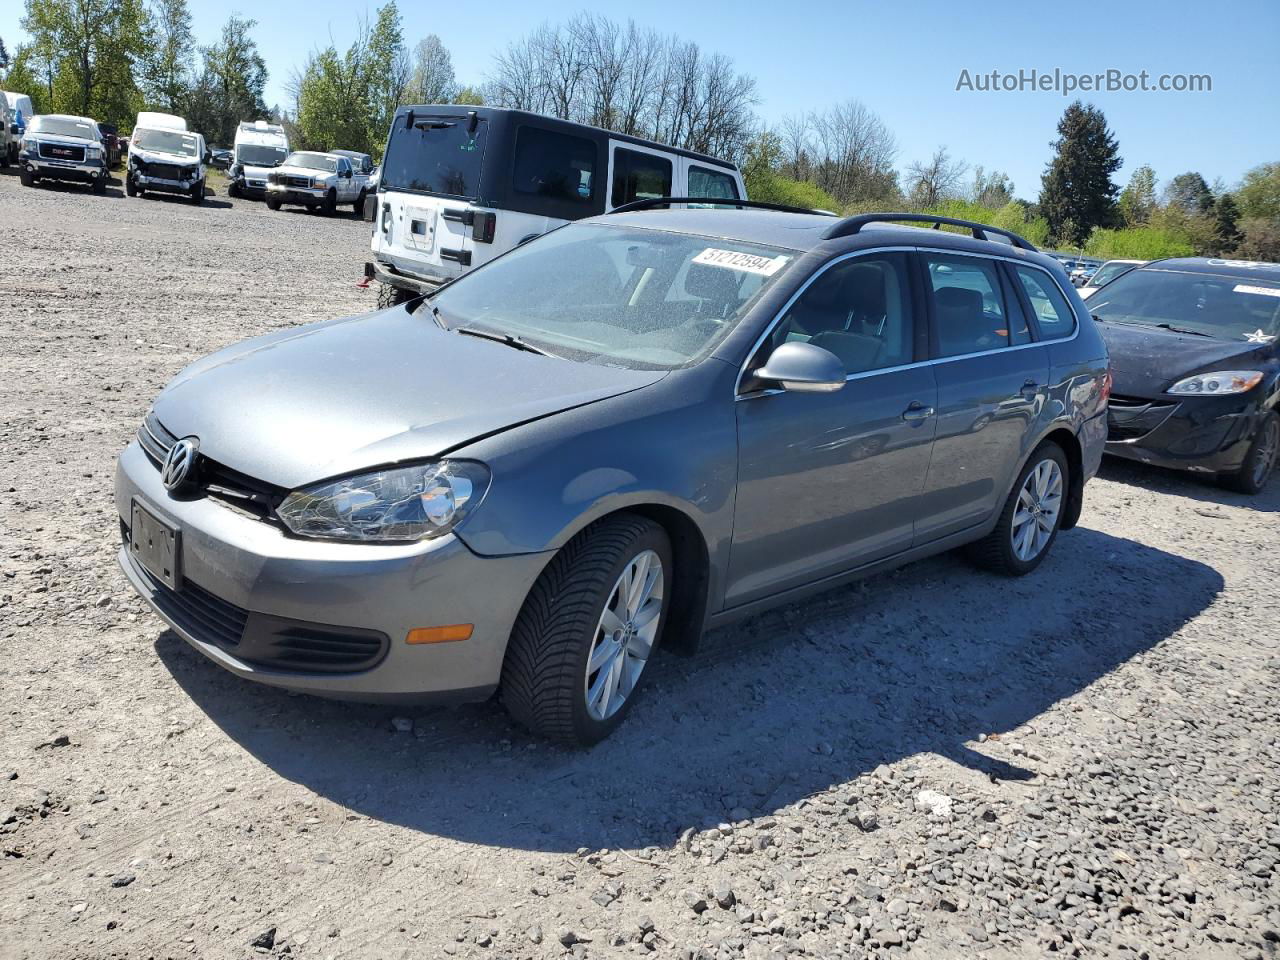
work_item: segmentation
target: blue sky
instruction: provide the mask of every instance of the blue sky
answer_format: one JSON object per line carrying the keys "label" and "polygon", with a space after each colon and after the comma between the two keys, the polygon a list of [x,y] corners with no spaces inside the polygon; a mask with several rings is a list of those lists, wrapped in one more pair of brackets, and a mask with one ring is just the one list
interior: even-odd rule
{"label": "blue sky", "polygon": [[[1108,70],[1212,75],[1212,93],[1100,92],[1080,95],[1103,109],[1118,140],[1125,165],[1116,178],[1122,185],[1136,165],[1151,163],[1162,182],[1189,169],[1234,184],[1248,167],[1280,159],[1280,91],[1280,1],[1248,0],[1210,8],[1201,2],[1001,4],[988,7],[935,0],[889,3],[860,0],[814,0],[794,6],[748,0],[731,3],[647,0],[637,22],[673,32],[733,58],[738,68],[756,75],[761,101],[756,111],[767,120],[856,97],[879,114],[898,137],[898,169],[928,156],[940,143],[968,163],[1008,172],[1019,196],[1034,200],[1059,115],[1070,100],[1055,92],[957,92],[961,69],[972,73],[1063,70],[1081,75]],[[210,42],[233,9],[259,20],[256,36],[271,72],[267,101],[284,103],[286,78],[311,50],[331,42],[345,47],[362,4],[343,0],[251,4],[190,0],[199,42]],[[565,18],[583,7],[505,0],[452,5],[400,0],[407,41],[435,32],[452,52],[460,81],[481,82],[495,52],[544,20]],[[0,13],[0,35],[11,48],[20,38],[21,0],[8,0]],[[603,4],[596,9],[623,20],[637,7]]]}

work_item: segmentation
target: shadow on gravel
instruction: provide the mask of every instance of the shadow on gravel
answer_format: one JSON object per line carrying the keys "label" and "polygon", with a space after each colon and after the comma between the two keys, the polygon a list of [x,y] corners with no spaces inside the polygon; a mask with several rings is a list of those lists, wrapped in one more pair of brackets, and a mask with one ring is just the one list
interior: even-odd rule
{"label": "shadow on gravel", "polygon": [[[1060,537],[1052,557],[1031,577],[1011,581],[978,572],[957,556],[941,556],[709,634],[698,657],[656,659],[646,695],[611,739],[585,752],[547,745],[516,730],[495,703],[436,712],[346,704],[287,694],[239,680],[211,663],[169,631],[159,637],[155,649],[183,689],[228,735],[278,774],[367,817],[473,843],[547,851],[669,845],[688,827],[705,828],[730,819],[730,810],[756,817],[901,758],[933,752],[999,779],[1029,779],[1036,771],[1003,765],[983,755],[977,736],[1018,727],[1171,635],[1211,603],[1224,584],[1218,573],[1203,564],[1082,527]],[[391,733],[393,715],[416,717],[415,733]]]}
{"label": "shadow on gravel", "polygon": [[[120,188],[109,185],[119,182],[111,178],[107,179],[108,186],[102,194],[95,194],[90,186],[85,183],[42,180],[29,189],[43,191],[72,194],[77,193],[93,199],[109,199],[124,198],[124,191]],[[16,168],[10,168],[16,175]],[[0,172],[5,173],[11,172],[7,170]]]}
{"label": "shadow on gravel", "polygon": [[[152,191],[147,193],[141,198],[149,202],[157,202],[182,205],[189,207],[193,206],[189,197],[182,195]],[[214,209],[232,209],[234,205],[228,200],[217,200],[213,194],[206,192],[205,198],[199,206],[203,208]]]}
{"label": "shadow on gravel", "polygon": [[1115,482],[1147,488],[1159,493],[1168,493],[1207,503],[1237,506],[1261,512],[1280,512],[1280,473],[1275,473],[1266,487],[1257,495],[1244,494],[1221,487],[1212,476],[1148,465],[1109,456],[1104,458],[1098,477]]}

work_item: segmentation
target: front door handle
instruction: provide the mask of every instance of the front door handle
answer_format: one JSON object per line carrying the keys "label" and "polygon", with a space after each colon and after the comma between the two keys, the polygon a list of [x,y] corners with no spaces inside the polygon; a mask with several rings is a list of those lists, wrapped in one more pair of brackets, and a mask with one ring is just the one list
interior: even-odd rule
{"label": "front door handle", "polygon": [[912,403],[902,414],[902,419],[909,422],[920,421],[930,418],[935,414],[935,409],[930,406],[926,406],[917,401]]}

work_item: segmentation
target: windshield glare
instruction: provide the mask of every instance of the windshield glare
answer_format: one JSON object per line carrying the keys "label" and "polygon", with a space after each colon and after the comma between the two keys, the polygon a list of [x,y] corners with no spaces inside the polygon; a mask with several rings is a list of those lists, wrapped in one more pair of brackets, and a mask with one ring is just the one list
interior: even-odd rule
{"label": "windshield glare", "polygon": [[283,163],[288,152],[284,147],[249,144],[242,144],[236,147],[236,161],[241,164],[255,166],[277,166]]}
{"label": "windshield glare", "polygon": [[1087,301],[1090,313],[1107,322],[1143,325],[1163,324],[1223,339],[1273,342],[1280,327],[1280,283],[1270,280],[1146,269],[1135,269],[1113,281]]}
{"label": "windshield glare", "polygon": [[289,155],[286,161],[287,165],[320,171],[331,172],[335,171],[337,166],[336,160],[314,153],[294,153]]}
{"label": "windshield glare", "polygon": [[53,136],[73,137],[93,140],[98,138],[92,126],[88,122],[44,116],[38,116],[32,119],[30,130],[36,133],[42,133]]}
{"label": "windshield glare", "polygon": [[194,158],[197,154],[197,139],[195,135],[180,131],[157,129],[136,129],[131,142],[138,147],[149,151],[166,153]]}
{"label": "windshield glare", "polygon": [[799,256],[794,250],[710,238],[591,223],[565,226],[514,250],[490,264],[453,282],[431,301],[451,329],[466,328],[511,335],[560,357],[638,369],[672,369],[700,360],[737,325],[752,304]]}

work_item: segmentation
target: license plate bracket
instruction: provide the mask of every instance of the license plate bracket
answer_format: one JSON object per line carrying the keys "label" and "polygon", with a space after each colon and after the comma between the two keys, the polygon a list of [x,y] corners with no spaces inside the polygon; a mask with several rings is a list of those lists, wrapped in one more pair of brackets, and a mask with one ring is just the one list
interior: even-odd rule
{"label": "license plate bracket", "polygon": [[180,530],[161,520],[136,500],[132,502],[130,533],[130,553],[144,569],[171,589],[177,591],[181,585],[180,554]]}

